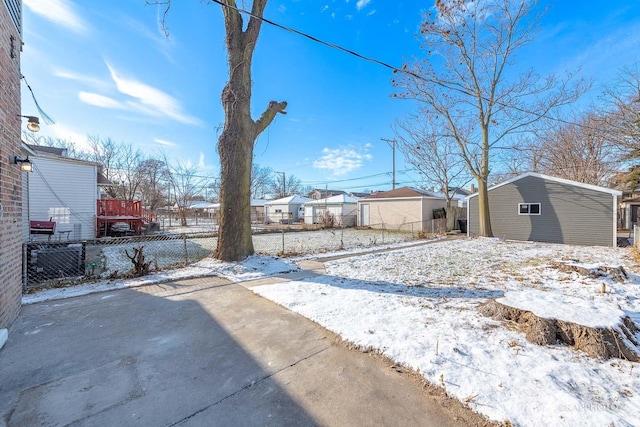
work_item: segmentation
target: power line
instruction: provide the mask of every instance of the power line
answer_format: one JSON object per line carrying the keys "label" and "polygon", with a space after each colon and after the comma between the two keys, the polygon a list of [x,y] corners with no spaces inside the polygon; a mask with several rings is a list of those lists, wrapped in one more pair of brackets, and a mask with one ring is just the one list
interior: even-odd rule
{"label": "power line", "polygon": [[568,121],[557,117],[553,117],[543,114],[527,110],[523,108],[503,103],[495,99],[492,100],[483,95],[478,95],[465,89],[449,85],[440,81],[427,78],[403,67],[399,68],[382,61],[359,53],[336,44],[325,41],[309,34],[275,22],[263,17],[254,14],[247,10],[230,5],[219,0],[211,0],[212,2],[232,10],[242,13],[283,30],[287,31],[328,47],[334,49],[338,50],[358,58],[381,66],[391,70],[395,73],[402,73],[423,81],[434,84],[449,90],[458,92],[474,98],[477,96],[485,102],[493,102],[497,105],[513,109],[520,112],[533,115],[539,118],[544,118],[571,125],[593,129],[582,124]]}

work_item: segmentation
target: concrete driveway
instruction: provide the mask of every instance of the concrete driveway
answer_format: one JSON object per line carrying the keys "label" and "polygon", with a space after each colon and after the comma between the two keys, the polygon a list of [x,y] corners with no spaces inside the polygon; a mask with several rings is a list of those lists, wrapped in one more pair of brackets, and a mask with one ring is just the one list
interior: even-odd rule
{"label": "concrete driveway", "polygon": [[215,277],[108,292],[25,306],[10,332],[8,341],[0,352],[0,426],[67,425],[126,426],[303,425],[468,425],[477,421],[441,405],[439,400],[426,395],[418,381],[409,375],[396,372],[387,360],[346,348],[333,334],[304,318],[257,296],[243,286]]}

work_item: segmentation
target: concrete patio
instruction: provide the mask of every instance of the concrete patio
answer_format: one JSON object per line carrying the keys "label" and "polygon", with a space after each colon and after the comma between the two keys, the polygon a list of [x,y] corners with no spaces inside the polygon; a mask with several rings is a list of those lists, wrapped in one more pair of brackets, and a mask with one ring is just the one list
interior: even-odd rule
{"label": "concrete patio", "polygon": [[478,422],[474,415],[442,405],[442,401],[427,395],[416,378],[397,372],[385,359],[347,348],[336,336],[312,322],[253,294],[247,287],[257,283],[233,284],[217,276],[108,292],[26,306],[10,331],[9,339],[0,351],[0,425],[17,426],[50,425],[142,425],[147,426],[198,425],[467,425]]}

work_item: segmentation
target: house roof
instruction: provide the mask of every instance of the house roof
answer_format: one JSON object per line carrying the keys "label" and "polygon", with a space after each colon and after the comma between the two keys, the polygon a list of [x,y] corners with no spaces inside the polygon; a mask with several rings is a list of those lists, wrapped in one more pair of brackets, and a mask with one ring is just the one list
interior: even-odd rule
{"label": "house roof", "polygon": [[368,196],[372,193],[362,192],[350,192],[349,195],[356,198],[363,198]]}
{"label": "house roof", "polygon": [[114,185],[110,180],[106,178],[102,172],[98,172],[97,175],[97,184],[103,186],[110,186]]}
{"label": "house roof", "polygon": [[252,199],[250,202],[250,206],[264,206],[268,201],[269,200],[259,199]]}
{"label": "house roof", "polygon": [[456,195],[465,196],[465,197],[472,194],[471,192],[463,188],[459,187],[449,187],[448,190],[450,193],[453,192],[455,196]]}
{"label": "house roof", "polygon": [[[490,191],[517,181],[527,177],[534,177],[559,183],[601,192],[608,193],[612,195],[619,196],[623,195],[621,191],[579,182],[537,173],[533,172],[528,172],[487,188]],[[477,196],[478,192],[475,193],[466,197],[469,199]]]}
{"label": "house roof", "polygon": [[53,154],[59,156],[66,156],[67,150],[66,148],[62,148],[46,146],[30,145],[30,146],[35,152]]}
{"label": "house roof", "polygon": [[322,195],[327,195],[331,196],[343,194],[346,194],[346,192],[341,190],[337,190],[317,189],[313,189],[308,193],[310,194],[314,192],[318,192]]}
{"label": "house roof", "polygon": [[193,202],[189,204],[188,208],[191,209],[217,209],[220,207],[220,203],[213,203],[205,201],[193,201]]}
{"label": "house roof", "polygon": [[303,204],[314,200],[309,198],[296,195],[292,195],[294,196],[289,196],[284,198],[273,200],[266,202],[265,205],[279,205],[298,204]]}
{"label": "house roof", "polygon": [[364,198],[366,199],[398,198],[422,197],[443,198],[434,193],[424,190],[406,186],[388,191],[385,191],[372,194]]}
{"label": "house roof", "polygon": [[328,198],[310,201],[303,204],[308,205],[314,205],[335,204],[354,204],[358,202],[358,198],[346,195],[347,194],[342,194],[334,196]]}

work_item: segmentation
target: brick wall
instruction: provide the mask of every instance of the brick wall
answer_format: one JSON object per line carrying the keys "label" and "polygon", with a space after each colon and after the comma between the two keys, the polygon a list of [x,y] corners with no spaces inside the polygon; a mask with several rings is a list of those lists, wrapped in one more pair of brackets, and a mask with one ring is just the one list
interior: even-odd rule
{"label": "brick wall", "polygon": [[[0,201],[3,210],[0,220],[0,328],[8,328],[19,314],[22,287],[21,280],[22,260],[21,237],[22,189],[20,168],[16,165],[10,164],[10,155],[20,155],[21,141],[20,129],[21,123],[18,116],[21,112],[20,95],[20,60],[21,38],[12,20],[5,0],[0,0]],[[12,2],[14,6],[20,3]]]}

